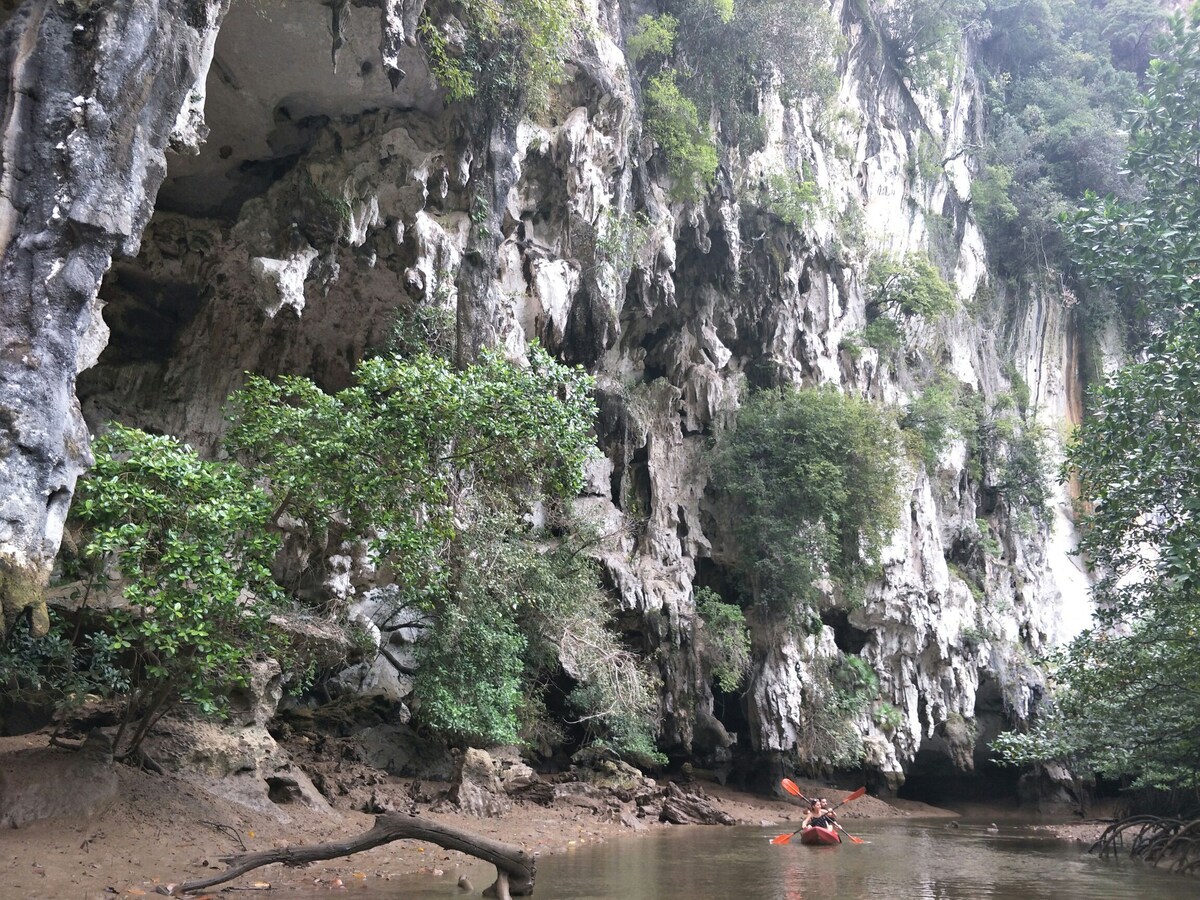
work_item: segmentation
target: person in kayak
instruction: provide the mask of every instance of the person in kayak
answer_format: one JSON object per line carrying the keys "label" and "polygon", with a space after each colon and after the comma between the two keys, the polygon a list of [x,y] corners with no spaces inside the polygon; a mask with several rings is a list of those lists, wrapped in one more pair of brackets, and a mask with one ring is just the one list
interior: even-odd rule
{"label": "person in kayak", "polygon": [[831,829],[835,827],[834,822],[836,815],[830,807],[827,800],[821,799],[814,799],[802,823],[802,828],[813,827],[820,827]]}

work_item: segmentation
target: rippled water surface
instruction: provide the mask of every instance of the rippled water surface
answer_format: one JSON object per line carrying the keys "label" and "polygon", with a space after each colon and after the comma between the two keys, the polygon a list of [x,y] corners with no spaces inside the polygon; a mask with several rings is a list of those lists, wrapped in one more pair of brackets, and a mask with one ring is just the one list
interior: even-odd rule
{"label": "rippled water surface", "polygon": [[[1102,860],[1086,854],[1082,845],[1063,843],[1027,829],[1006,826],[991,834],[981,825],[950,828],[943,820],[926,823],[877,821],[847,822],[867,844],[820,848],[767,843],[781,829],[739,828],[682,828],[580,849],[565,855],[544,857],[539,861],[534,898],[541,900],[699,900],[706,898],[761,898],[768,900],[878,900],[925,898],[932,900],[1040,900],[1131,898],[1161,900],[1196,900],[1200,895],[1200,881],[1157,871],[1129,861]],[[454,883],[459,873],[452,869],[442,879],[428,876],[353,887],[336,895],[373,900],[428,900],[463,895]],[[494,868],[481,864],[466,870],[476,886],[475,895],[494,878]],[[329,898],[333,892],[325,890],[271,894],[291,898]]]}

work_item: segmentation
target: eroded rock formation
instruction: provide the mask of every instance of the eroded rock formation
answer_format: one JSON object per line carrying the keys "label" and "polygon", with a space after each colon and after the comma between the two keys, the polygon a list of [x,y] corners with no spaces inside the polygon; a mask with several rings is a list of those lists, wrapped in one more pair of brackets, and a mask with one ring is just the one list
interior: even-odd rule
{"label": "eroded rock formation", "polygon": [[[781,758],[796,746],[820,697],[813,667],[844,653],[861,654],[881,675],[881,695],[900,720],[863,713],[868,765],[894,788],[923,751],[968,770],[991,729],[1027,716],[1042,683],[1027,658],[1065,635],[1085,582],[1067,555],[1071,531],[1062,506],[1055,529],[1015,521],[960,443],[942,455],[935,472],[906,467],[903,512],[885,554],[885,573],[857,610],[827,602],[818,634],[804,635],[765,620],[754,622],[755,666],[745,698],[714,697],[695,644],[695,588],[723,585],[732,554],[728,530],[706,491],[705,447],[736,410],[745,384],[834,384],[886,404],[902,404],[918,390],[914,372],[936,364],[986,398],[1010,389],[1014,371],[1029,385],[1037,414],[1054,426],[1077,411],[1070,332],[1058,297],[1036,293],[1019,303],[999,297],[941,323],[910,328],[901,364],[846,342],[867,323],[864,249],[934,252],[964,303],[986,294],[986,247],[970,213],[971,147],[980,143],[980,98],[967,45],[936,96],[919,95],[879,61],[850,3],[832,4],[849,44],[832,117],[763,94],[764,148],[753,153],[726,146],[716,185],[699,204],[673,201],[666,166],[641,128],[639,89],[622,49],[631,11],[595,0],[572,47],[568,76],[536,120],[467,105],[446,107],[412,38],[422,3],[383,3],[383,27],[358,8],[334,5],[336,69],[329,57],[329,7],[313,2],[236,5],[220,30],[207,83],[204,71],[222,10],[213,4],[111,5],[91,10],[28,3],[8,26],[6,60],[4,330],[0,476],[12,486],[0,517],[0,575],[7,620],[36,604],[88,446],[72,388],[104,343],[95,289],[115,252],[135,257],[114,264],[99,294],[113,336],[98,365],[78,380],[84,415],[93,427],[114,416],[214,449],[223,427],[222,403],[246,373],[306,372],[328,388],[344,387],[356,362],[386,339],[397,311],[444,309],[456,315],[465,354],[492,342],[519,356],[532,338],[599,377],[601,459],[579,504],[616,537],[600,557],[628,628],[662,662],[663,747],[726,767],[734,749]],[[761,198],[768,177],[809,170],[824,202],[804,227],[782,221]],[[49,98],[22,91],[49,47],[82,41]],[[347,602],[376,586],[348,546],[323,589]],[[156,29],[158,54],[123,52],[124,69],[99,66],[126,39],[119,29]],[[212,133],[198,156],[173,156],[148,228],[165,146],[195,144],[201,105]],[[999,550],[981,551],[981,521]]]}

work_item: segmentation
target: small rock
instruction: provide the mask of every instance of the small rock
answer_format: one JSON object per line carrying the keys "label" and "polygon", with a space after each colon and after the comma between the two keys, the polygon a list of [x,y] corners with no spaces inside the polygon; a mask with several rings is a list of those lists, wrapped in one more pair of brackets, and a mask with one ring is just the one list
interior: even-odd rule
{"label": "small rock", "polygon": [[467,875],[461,875],[457,881],[457,885],[460,890],[467,892],[473,892],[473,886]]}

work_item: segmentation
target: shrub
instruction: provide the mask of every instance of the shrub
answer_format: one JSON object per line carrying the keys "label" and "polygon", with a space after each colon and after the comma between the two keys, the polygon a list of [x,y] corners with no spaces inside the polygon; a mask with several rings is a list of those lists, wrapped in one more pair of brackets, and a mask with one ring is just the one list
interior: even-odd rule
{"label": "shrub", "polygon": [[901,312],[905,315],[932,318],[952,312],[956,307],[955,293],[924,253],[911,253],[901,259],[882,253],[871,260],[867,277],[870,294],[868,310],[876,314],[888,310]]}
{"label": "shrub", "polygon": [[697,199],[708,187],[716,171],[718,163],[717,151],[706,128],[702,127],[695,103],[682,94],[677,85],[674,72],[666,71],[649,79],[645,92],[647,130],[661,148],[667,161],[669,170],[675,181],[675,193],[681,199]]}
{"label": "shrub", "polygon": [[819,202],[819,192],[815,182],[796,173],[791,175],[775,174],[768,176],[766,188],[763,192],[761,202],[764,207],[784,222],[798,229],[808,225]]}
{"label": "shrub", "polygon": [[147,730],[179,701],[189,702],[208,713],[221,709],[227,688],[245,682],[247,660],[273,650],[267,620],[270,604],[281,596],[270,569],[280,542],[268,529],[273,503],[239,465],[201,461],[194,451],[172,439],[113,424],[94,444],[96,464],[81,484],[72,513],[85,532],[84,557],[92,562],[92,579],[105,579],[110,568],[120,577],[121,593],[129,605],[110,614],[100,636],[90,638],[92,663],[105,658],[109,691],[126,695],[125,714],[115,740],[118,756],[136,755]]}
{"label": "shrub", "polygon": [[937,471],[939,457],[953,439],[966,438],[974,425],[974,418],[961,404],[960,387],[956,382],[944,376],[937,379],[910,402],[900,419],[900,426],[907,435],[912,435],[910,447],[923,462],[927,471],[931,473]]}
{"label": "shrub", "polygon": [[673,50],[679,23],[674,16],[667,14],[658,16],[642,15],[638,20],[637,29],[627,42],[627,54],[631,61],[637,62],[648,57],[669,57]]}
{"label": "shrub", "polygon": [[857,601],[867,580],[877,571],[875,559],[899,513],[896,457],[897,437],[895,423],[870,403],[828,389],[763,391],[753,395],[739,411],[734,428],[721,437],[714,451],[712,484],[722,505],[732,517],[737,556],[734,566],[748,600],[801,620],[815,608],[826,578],[847,604]]}
{"label": "shrub", "polygon": [[451,101],[475,98],[503,109],[515,109],[522,100],[537,113],[546,109],[550,88],[564,77],[566,56],[570,41],[579,24],[579,15],[574,3],[561,0],[464,0],[456,6],[467,32],[467,50],[459,58],[450,53],[447,42],[426,11],[418,30],[431,70]]}
{"label": "shrub", "polygon": [[698,614],[700,618],[703,641],[702,657],[707,663],[721,690],[727,693],[737,690],[748,674],[751,662],[750,649],[750,637],[743,612],[738,606],[723,602],[717,594],[708,588],[701,588],[696,595]]}

